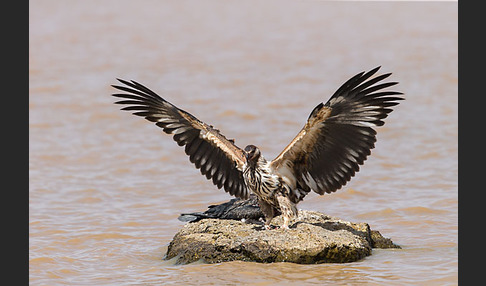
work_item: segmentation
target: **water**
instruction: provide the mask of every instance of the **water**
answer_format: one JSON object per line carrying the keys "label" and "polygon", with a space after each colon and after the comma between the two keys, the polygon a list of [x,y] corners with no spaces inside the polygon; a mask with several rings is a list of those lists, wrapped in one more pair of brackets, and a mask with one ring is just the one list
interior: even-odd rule
{"label": "water", "polygon": [[[41,1],[30,2],[29,189],[29,254],[30,282],[34,285],[161,285],[250,284],[254,285],[335,284],[398,285],[402,284],[455,285],[458,277],[457,108],[457,2],[193,1]],[[180,267],[162,259],[171,239],[184,223],[177,221],[178,213],[205,210],[207,205],[229,200],[230,196],[215,187],[190,164],[182,149],[158,128],[143,119],[119,110],[110,94],[116,77],[136,80],[148,86],[173,103],[218,128],[241,147],[251,144],[260,146],[266,159],[273,159],[299,131],[313,107],[325,100],[351,75],[382,65],[381,72],[394,72],[390,79],[401,82],[397,88],[407,97],[386,120],[385,126],[378,129],[378,141],[372,155],[351,182],[334,194],[321,196],[310,194],[298,208],[318,211],[355,222],[366,222],[401,246],[401,250],[374,250],[372,255],[358,262],[346,264],[297,265],[286,263],[264,264],[234,262],[211,265],[199,263]]]}

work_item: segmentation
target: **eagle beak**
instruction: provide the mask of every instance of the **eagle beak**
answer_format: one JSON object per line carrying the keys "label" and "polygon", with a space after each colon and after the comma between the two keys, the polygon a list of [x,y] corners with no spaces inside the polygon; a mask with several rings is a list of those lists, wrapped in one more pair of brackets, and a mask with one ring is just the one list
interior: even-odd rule
{"label": "eagle beak", "polygon": [[246,160],[249,160],[249,153],[245,151],[244,154]]}

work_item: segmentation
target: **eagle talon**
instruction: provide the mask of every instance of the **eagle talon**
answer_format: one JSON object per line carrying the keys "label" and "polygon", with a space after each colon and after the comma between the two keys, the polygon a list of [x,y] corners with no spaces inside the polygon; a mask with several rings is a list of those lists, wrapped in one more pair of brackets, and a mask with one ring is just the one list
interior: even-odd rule
{"label": "eagle talon", "polygon": [[[267,230],[273,230],[280,229],[283,227],[271,225],[264,225],[264,229]],[[287,228],[288,230],[288,227]]]}

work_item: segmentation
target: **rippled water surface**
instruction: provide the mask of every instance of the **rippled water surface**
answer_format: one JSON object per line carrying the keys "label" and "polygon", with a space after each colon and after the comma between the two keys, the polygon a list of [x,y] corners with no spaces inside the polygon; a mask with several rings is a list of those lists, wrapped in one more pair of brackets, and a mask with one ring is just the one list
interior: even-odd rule
{"label": "rippled water surface", "polygon": [[[280,285],[313,284],[406,284],[457,285],[458,226],[457,99],[457,2],[205,1],[39,1],[30,1],[30,52],[29,147],[30,213],[29,264],[31,285],[118,285],[122,284],[147,285],[169,284],[186,285],[227,284]],[[184,224],[176,219],[179,213],[205,210],[207,205],[230,200],[229,195],[215,187],[192,166],[181,148],[149,121],[119,110],[110,94],[117,78],[134,79],[150,87],[173,103],[216,127],[242,147],[252,143],[260,147],[266,159],[273,159],[299,131],[313,107],[325,100],[350,76],[380,65],[382,72],[393,72],[391,79],[401,82],[396,88],[405,93],[406,98],[386,120],[386,125],[378,129],[378,143],[360,172],[344,188],[330,195],[309,194],[298,208],[319,211],[351,221],[365,222],[404,248],[400,250],[374,250],[372,255],[358,262],[344,264],[298,265],[287,263],[264,264],[237,262],[210,265],[202,263],[182,266],[163,260],[169,241]]]}

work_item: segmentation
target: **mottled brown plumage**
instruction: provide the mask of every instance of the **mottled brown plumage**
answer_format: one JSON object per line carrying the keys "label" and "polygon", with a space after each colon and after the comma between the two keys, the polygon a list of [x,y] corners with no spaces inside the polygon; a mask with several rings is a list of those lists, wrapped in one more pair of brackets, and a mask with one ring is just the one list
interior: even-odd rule
{"label": "mottled brown plumage", "polygon": [[378,67],[370,71],[359,73],[344,83],[325,104],[321,103],[314,108],[302,129],[286,148],[273,161],[267,161],[256,146],[248,145],[244,150],[238,147],[233,140],[229,140],[216,129],[168,102],[146,87],[134,81],[118,80],[126,86],[112,85],[117,89],[125,92],[112,95],[124,99],[115,103],[128,105],[121,110],[135,111],[135,115],[141,116],[161,127],[165,133],[171,134],[178,145],[183,146],[191,162],[209,179],[218,187],[239,198],[247,199],[251,193],[256,193],[268,227],[275,213],[280,210],[284,217],[283,228],[288,228],[288,222],[297,212],[296,204],[302,200],[311,190],[319,194],[334,192],[346,184],[355,174],[370,154],[376,140],[376,132],[372,127],[384,125],[384,120],[401,99],[400,92],[383,90],[398,83],[395,82],[380,82],[389,77],[391,73],[375,76]]}

